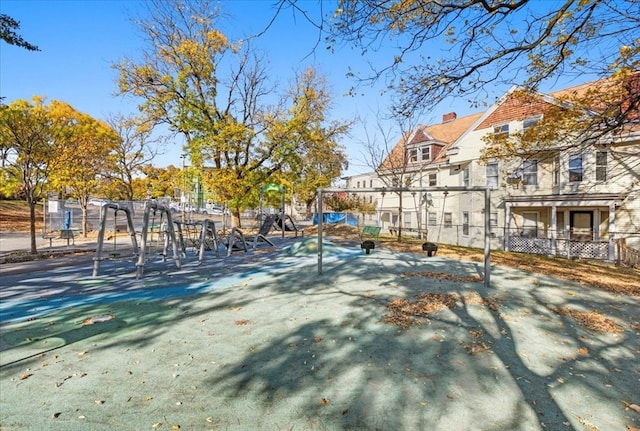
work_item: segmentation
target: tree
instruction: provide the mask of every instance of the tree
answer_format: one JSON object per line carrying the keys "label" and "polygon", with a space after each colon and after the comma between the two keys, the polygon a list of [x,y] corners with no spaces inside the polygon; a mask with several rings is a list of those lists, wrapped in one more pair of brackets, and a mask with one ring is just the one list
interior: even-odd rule
{"label": "tree", "polygon": [[164,138],[154,136],[151,123],[140,118],[132,116],[114,115],[106,121],[110,126],[120,137],[119,144],[112,153],[113,169],[105,173],[105,180],[108,184],[105,188],[109,190],[109,196],[114,199],[125,200],[132,200],[136,198],[142,198],[146,196],[146,188],[140,196],[141,189],[136,191],[136,175],[141,174],[145,166],[151,163],[158,154]]}
{"label": "tree", "polygon": [[[483,138],[486,145],[481,154],[482,161],[499,160],[505,161],[505,170],[511,173],[529,158],[540,160],[556,157],[557,152],[571,150],[578,152],[594,145],[606,143],[619,138],[623,138],[627,130],[624,125],[632,125],[638,120],[640,112],[640,100],[637,96],[640,91],[640,72],[618,72],[607,78],[556,93],[550,98],[526,88],[520,88],[508,93],[502,103],[522,111],[523,119],[532,113],[537,114],[535,124],[520,131],[512,132],[507,136],[503,134],[489,134]],[[627,167],[635,169],[639,165]]]}
{"label": "tree", "polygon": [[22,100],[17,100],[8,105],[0,105],[0,137],[3,147],[9,148],[8,165],[4,172],[21,185],[22,193],[29,206],[30,220],[30,253],[37,253],[36,240],[36,219],[35,208],[39,200],[44,197],[48,179],[54,165],[56,150],[56,142],[52,139],[51,124],[49,109],[42,98],[33,97],[33,103]]}
{"label": "tree", "polygon": [[[329,32],[327,39],[330,48],[342,43],[353,44],[365,55],[379,50],[380,46],[393,47],[395,51],[381,63],[370,62],[373,72],[361,79],[375,80],[383,78],[391,82],[390,87],[399,93],[393,109],[406,116],[429,110],[448,97],[467,99],[472,106],[482,103],[483,99],[501,84],[519,84],[535,90],[544,82],[552,82],[562,76],[588,76],[603,78],[617,71],[632,71],[640,68],[640,6],[636,0],[565,0],[558,2],[543,2],[531,0],[453,0],[433,1],[411,0],[341,0],[335,12],[315,20],[318,27]],[[297,8],[297,0],[281,0],[280,11],[287,5]],[[617,116],[617,126],[622,126],[626,119]]]}
{"label": "tree", "polygon": [[[182,189],[186,186],[183,179],[185,173],[183,169],[170,165],[164,168],[156,167],[149,164],[140,168],[145,177],[138,179],[141,183],[145,185],[144,192],[149,194],[153,198],[157,198],[169,196],[174,197],[176,189]],[[139,181],[134,181],[135,185]]]}
{"label": "tree", "polygon": [[[141,111],[155,124],[165,124],[173,131],[183,136],[191,165],[201,171],[201,178],[214,193],[228,203],[233,215],[235,225],[239,225],[240,210],[257,205],[259,186],[299,170],[300,154],[304,145],[302,130],[317,130],[317,119],[308,112],[297,112],[294,108],[297,101],[282,97],[274,102],[275,89],[269,84],[266,61],[251,51],[249,45],[233,44],[214,26],[220,14],[208,1],[195,2],[155,0],[148,3],[150,20],[141,24],[141,30],[148,38],[150,46],[143,54],[143,61],[139,63],[125,60],[115,66],[120,75],[119,88],[122,93],[142,98]],[[232,64],[231,73],[224,75],[220,71],[220,64]],[[326,138],[333,139],[339,135],[326,132]],[[318,81],[308,80],[315,85]]]}
{"label": "tree", "polygon": [[5,14],[0,14],[0,38],[9,44],[24,48],[31,51],[39,51],[40,49],[36,46],[26,41],[18,33],[14,32],[20,28],[20,23],[11,17]]}
{"label": "tree", "polygon": [[113,170],[112,163],[112,152],[118,147],[120,138],[110,126],[76,110],[68,104],[62,102],[52,101],[49,111],[52,138],[56,143],[57,150],[54,156],[55,166],[50,175],[50,184],[53,189],[63,190],[65,194],[78,200],[82,213],[82,234],[86,237],[88,231],[87,218],[87,210],[89,198],[96,192],[105,173]]}
{"label": "tree", "polygon": [[[412,185],[415,179],[410,165],[411,157],[408,146],[415,130],[411,125],[410,121],[398,116],[394,116],[400,131],[400,139],[394,142],[392,136],[393,131],[387,129],[379,120],[377,124],[377,133],[371,136],[367,130],[367,141],[365,145],[368,157],[368,165],[375,171],[377,176],[386,187],[408,187]],[[397,237],[398,241],[402,241],[403,211],[403,192],[396,191],[398,198],[398,222]]]}
{"label": "tree", "polygon": [[347,157],[343,146],[338,143],[339,139],[347,133],[352,122],[342,121],[328,121],[326,117],[332,101],[325,79],[313,69],[309,68],[301,74],[297,75],[296,84],[289,94],[292,101],[288,121],[285,122],[287,129],[281,136],[275,136],[271,139],[294,139],[295,155],[289,163],[289,182],[296,185],[294,192],[305,204],[309,214],[312,205],[316,200],[317,192],[319,188],[329,187],[335,179],[339,178],[344,169],[348,167]]}

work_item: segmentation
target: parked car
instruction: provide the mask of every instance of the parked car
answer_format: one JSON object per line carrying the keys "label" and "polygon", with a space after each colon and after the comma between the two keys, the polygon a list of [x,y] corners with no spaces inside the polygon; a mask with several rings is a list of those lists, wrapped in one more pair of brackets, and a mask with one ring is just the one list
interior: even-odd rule
{"label": "parked car", "polygon": [[101,207],[109,203],[109,200],[100,198],[90,198],[88,202],[88,205],[93,206],[97,206]]}

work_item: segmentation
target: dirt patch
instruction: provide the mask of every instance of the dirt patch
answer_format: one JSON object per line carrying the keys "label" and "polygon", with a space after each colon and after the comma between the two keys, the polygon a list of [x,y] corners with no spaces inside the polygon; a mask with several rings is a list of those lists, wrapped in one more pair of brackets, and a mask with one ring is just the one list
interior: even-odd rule
{"label": "dirt patch", "polygon": [[[0,201],[0,231],[29,232],[30,228],[29,215],[29,208],[26,202],[20,201]],[[43,209],[41,204],[36,206],[36,231],[41,232],[43,225]]]}

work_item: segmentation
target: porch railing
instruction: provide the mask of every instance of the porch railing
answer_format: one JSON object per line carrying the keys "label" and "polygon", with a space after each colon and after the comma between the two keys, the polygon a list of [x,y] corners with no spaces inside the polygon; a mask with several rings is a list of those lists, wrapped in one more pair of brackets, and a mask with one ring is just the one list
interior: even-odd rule
{"label": "porch railing", "polygon": [[564,239],[557,239],[556,242],[555,254],[552,245],[552,240],[548,238],[537,238],[517,236],[510,236],[508,247],[510,251],[536,254],[547,255],[553,255],[561,257],[587,259],[609,260],[609,243],[607,240],[593,241],[579,241]]}
{"label": "porch railing", "polygon": [[616,262],[617,265],[621,265],[633,268],[640,268],[640,251],[633,248],[627,246],[625,238],[621,238],[616,240],[616,251],[617,255]]}

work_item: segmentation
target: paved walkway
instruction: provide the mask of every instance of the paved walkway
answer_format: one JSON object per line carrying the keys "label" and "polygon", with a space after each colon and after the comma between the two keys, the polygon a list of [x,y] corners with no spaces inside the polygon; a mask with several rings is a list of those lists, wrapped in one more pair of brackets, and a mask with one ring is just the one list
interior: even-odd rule
{"label": "paved walkway", "polygon": [[[178,270],[169,262],[149,261],[142,279],[136,279],[132,262],[105,262],[102,276],[91,278],[92,261],[76,260],[40,272],[37,261],[24,265],[20,271],[5,272],[0,280],[0,426],[1,430],[142,430],[146,429],[317,430],[619,430],[640,426],[640,415],[624,404],[640,404],[638,318],[639,300],[503,267],[493,268],[491,289],[486,290],[471,277],[480,273],[483,264],[378,250],[367,256],[357,248],[326,244],[323,275],[317,275],[315,238],[277,242],[278,247],[219,259],[209,256],[201,266],[192,255]],[[417,317],[421,324],[404,329],[385,322],[390,300],[414,300],[425,293],[453,295],[455,305]],[[621,333],[601,333],[588,330],[568,316],[553,312],[560,306],[601,313],[619,326]]]}

